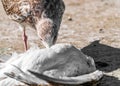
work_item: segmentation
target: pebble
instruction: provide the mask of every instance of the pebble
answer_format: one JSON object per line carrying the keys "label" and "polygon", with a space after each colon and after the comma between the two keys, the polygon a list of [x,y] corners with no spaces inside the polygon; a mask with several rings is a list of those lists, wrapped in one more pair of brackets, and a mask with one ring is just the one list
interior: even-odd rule
{"label": "pebble", "polygon": [[69,16],[68,19],[70,21],[74,20],[72,18],[72,17]]}

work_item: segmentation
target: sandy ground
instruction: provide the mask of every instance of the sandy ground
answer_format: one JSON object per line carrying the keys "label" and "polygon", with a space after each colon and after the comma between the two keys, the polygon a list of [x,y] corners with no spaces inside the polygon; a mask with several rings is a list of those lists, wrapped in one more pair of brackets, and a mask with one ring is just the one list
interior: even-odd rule
{"label": "sandy ground", "polygon": [[[66,5],[66,9],[61,26],[61,28],[59,32],[59,36],[57,42],[58,43],[70,43],[79,48],[81,48],[84,53],[94,58],[96,63],[97,68],[105,73],[105,75],[101,81],[100,82],[99,86],[120,86],[120,0],[64,0]],[[8,19],[8,18],[3,10],[1,3],[0,4],[0,51],[1,57],[7,55],[8,55],[15,51],[18,52],[24,52],[23,49],[23,42],[21,36],[21,32],[18,26],[18,24]],[[29,42],[29,47],[34,45],[36,44],[42,48],[43,47],[38,37],[37,36],[36,31],[28,27],[27,31]]]}

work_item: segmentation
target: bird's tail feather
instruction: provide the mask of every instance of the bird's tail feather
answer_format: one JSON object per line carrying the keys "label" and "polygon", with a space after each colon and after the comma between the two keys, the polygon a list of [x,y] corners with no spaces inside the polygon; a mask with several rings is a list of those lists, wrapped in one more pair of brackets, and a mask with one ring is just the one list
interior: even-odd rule
{"label": "bird's tail feather", "polygon": [[60,79],[56,78],[50,77],[46,75],[41,74],[28,70],[31,74],[35,75],[36,77],[51,83],[61,84],[74,85],[82,84],[87,82],[96,81],[97,81],[102,78],[103,74],[101,71],[97,70],[96,71],[92,73],[79,76],[73,77],[64,77]]}

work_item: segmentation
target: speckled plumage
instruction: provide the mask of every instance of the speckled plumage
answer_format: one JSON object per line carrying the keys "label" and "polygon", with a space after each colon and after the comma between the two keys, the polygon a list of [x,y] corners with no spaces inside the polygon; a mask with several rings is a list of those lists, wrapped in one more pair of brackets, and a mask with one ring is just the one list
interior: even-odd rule
{"label": "speckled plumage", "polygon": [[[37,30],[39,37],[45,39],[47,34],[50,34],[51,36],[55,33],[53,32],[51,31],[57,31],[55,32],[57,38],[57,35],[60,25],[62,18],[63,12],[64,14],[65,6],[63,0],[1,0],[4,8],[6,12],[6,13],[10,18],[11,19],[21,24],[22,25],[26,25],[24,26],[28,25],[31,26],[35,29],[37,29]],[[53,21],[52,22],[50,26],[52,27],[46,27],[47,23],[42,24],[42,21],[44,22],[44,19],[47,20]],[[49,33],[45,34],[44,34],[45,32],[46,31]],[[41,35],[38,33],[42,33],[43,35]],[[44,37],[41,36],[46,36]],[[39,24],[40,22],[41,24]],[[41,27],[42,25],[42,29]],[[48,21],[45,21],[46,22]],[[52,30],[53,29],[55,30]]]}

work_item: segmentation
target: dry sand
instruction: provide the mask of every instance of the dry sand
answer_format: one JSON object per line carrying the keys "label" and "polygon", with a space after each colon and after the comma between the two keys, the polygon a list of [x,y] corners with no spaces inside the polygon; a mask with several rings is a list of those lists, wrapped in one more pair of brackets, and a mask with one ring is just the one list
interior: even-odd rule
{"label": "dry sand", "polygon": [[[70,43],[74,45],[79,48],[81,48],[84,53],[94,58],[98,69],[104,71],[105,75],[98,86],[120,86],[120,0],[64,0],[66,5],[66,9],[61,26],[61,28],[59,32],[59,36],[57,42],[58,43]],[[2,56],[10,54],[15,51],[18,52],[23,52],[23,42],[21,37],[21,33],[23,33],[18,28],[18,24],[8,19],[2,7],[1,2],[0,5],[0,52],[1,56]],[[28,27],[27,31],[29,42],[29,47],[34,45],[36,44],[42,48],[43,47],[38,37],[37,36],[36,31]]]}

